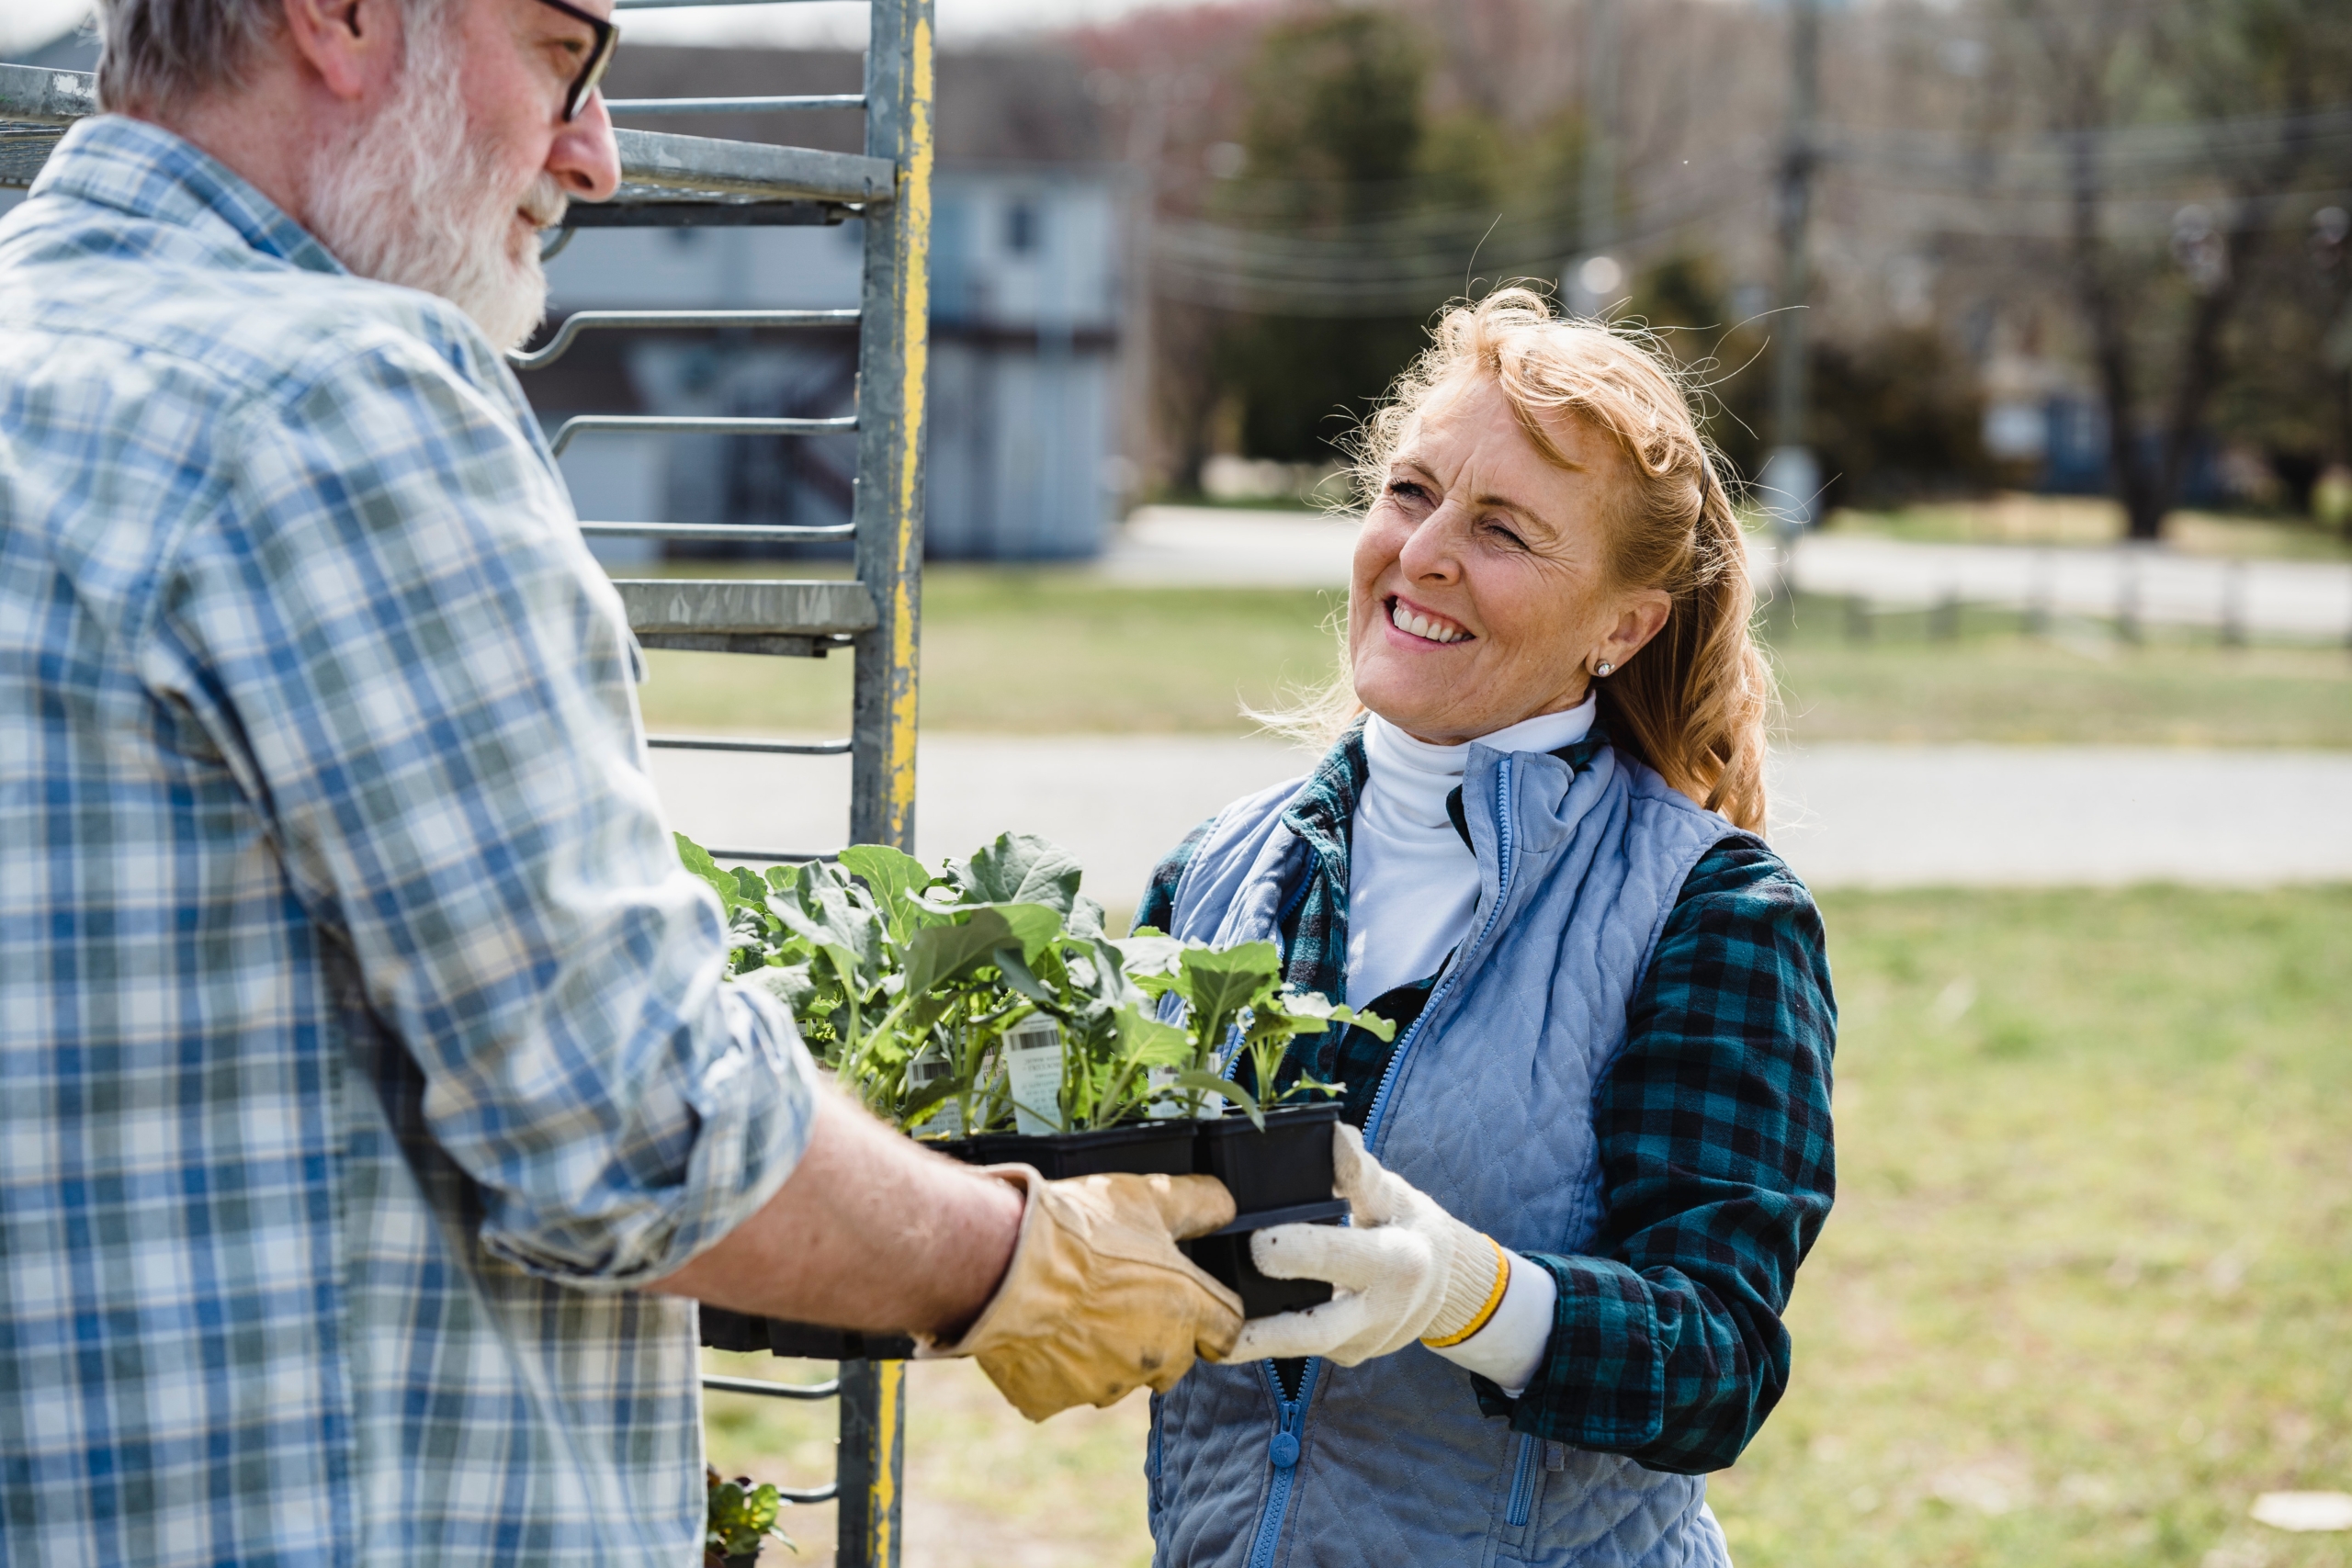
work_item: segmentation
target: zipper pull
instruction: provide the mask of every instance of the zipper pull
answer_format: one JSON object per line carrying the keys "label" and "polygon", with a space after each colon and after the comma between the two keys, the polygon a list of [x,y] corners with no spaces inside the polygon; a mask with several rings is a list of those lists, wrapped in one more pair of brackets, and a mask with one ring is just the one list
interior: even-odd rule
{"label": "zipper pull", "polygon": [[1301,1444],[1295,1429],[1300,1423],[1303,1407],[1303,1402],[1284,1402],[1280,1408],[1281,1413],[1277,1432],[1270,1443],[1269,1459],[1272,1467],[1279,1471],[1287,1472],[1295,1468],[1300,1457]]}

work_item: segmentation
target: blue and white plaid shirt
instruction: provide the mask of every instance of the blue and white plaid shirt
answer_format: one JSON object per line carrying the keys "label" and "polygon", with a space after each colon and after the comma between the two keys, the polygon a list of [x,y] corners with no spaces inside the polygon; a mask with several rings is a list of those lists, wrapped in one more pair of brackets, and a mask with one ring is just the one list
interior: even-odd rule
{"label": "blue and white plaid shirt", "polygon": [[14,1565],[692,1562],[703,1507],[694,1306],[639,1291],[730,1230],[777,1189],[805,1145],[812,1068],[779,1008],[725,981],[718,907],[676,861],[643,762],[631,640],[513,378],[468,320],[442,300],[353,277],[261,194],[187,143],[153,126],[106,117],[75,126],[0,232],[0,1561]]}

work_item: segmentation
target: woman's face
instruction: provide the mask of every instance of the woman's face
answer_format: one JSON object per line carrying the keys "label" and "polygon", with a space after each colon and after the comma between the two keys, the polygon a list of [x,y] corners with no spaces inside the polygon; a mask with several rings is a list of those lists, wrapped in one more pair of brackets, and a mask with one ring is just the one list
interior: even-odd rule
{"label": "woman's face", "polygon": [[1608,436],[1569,418],[1555,419],[1548,432],[1574,469],[1549,461],[1522,430],[1498,384],[1480,375],[1436,392],[1407,432],[1355,547],[1348,642],[1354,690],[1363,705],[1420,740],[1460,744],[1535,716],[1573,707],[1585,698],[1591,669],[1605,660],[1621,667],[1663,626],[1671,600],[1661,589],[1617,589],[1607,581],[1604,529],[1629,480],[1625,459]]}

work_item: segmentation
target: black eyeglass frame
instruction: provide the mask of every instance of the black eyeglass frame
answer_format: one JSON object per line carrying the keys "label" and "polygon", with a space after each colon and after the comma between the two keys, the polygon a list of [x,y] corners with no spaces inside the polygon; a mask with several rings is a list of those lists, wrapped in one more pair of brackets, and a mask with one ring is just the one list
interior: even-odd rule
{"label": "black eyeglass frame", "polygon": [[562,118],[566,124],[574,121],[600,84],[616,51],[620,34],[617,25],[590,13],[564,0],[539,0],[540,4],[588,26],[595,36],[592,49],[579,73],[567,89]]}

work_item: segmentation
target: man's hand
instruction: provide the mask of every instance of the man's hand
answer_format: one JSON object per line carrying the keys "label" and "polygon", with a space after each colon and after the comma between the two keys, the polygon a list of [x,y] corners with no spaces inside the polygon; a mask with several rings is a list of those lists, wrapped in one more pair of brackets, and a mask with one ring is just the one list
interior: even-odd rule
{"label": "man's hand", "polygon": [[977,1321],[953,1345],[924,1341],[923,1358],[972,1355],[1015,1408],[1035,1422],[1081,1402],[1107,1407],[1143,1383],[1166,1393],[1203,1354],[1216,1359],[1230,1348],[1242,1324],[1239,1300],[1182,1257],[1174,1241],[1215,1230],[1234,1217],[1233,1201],[1222,1184],[1208,1177],[1102,1175],[1047,1183],[1028,1167],[1003,1167],[990,1171],[1027,1193],[1020,1240],[1001,1284]]}
{"label": "man's hand", "polygon": [[1023,1225],[1022,1195],[1005,1182],[928,1151],[829,1089],[820,1094],[808,1145],[791,1175],[769,1201],[733,1232],[654,1288],[740,1312],[856,1329],[953,1333],[974,1321],[1004,1278]]}

